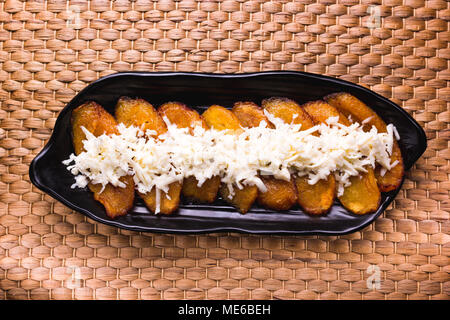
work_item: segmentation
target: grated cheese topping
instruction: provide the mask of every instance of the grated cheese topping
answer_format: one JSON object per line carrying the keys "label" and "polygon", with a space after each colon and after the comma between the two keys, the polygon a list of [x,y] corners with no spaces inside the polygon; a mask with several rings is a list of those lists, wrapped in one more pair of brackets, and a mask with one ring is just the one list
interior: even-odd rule
{"label": "grated cheese topping", "polygon": [[379,133],[374,125],[368,132],[363,131],[361,124],[356,123],[346,126],[338,123],[338,117],[331,117],[324,123],[300,132],[301,125],[287,124],[265,112],[270,122],[274,124],[275,128],[269,128],[263,120],[258,127],[244,129],[239,133],[209,129],[205,129],[198,125],[193,127],[190,133],[188,128],[179,128],[164,118],[168,131],[155,139],[155,132],[150,130],[145,131],[133,126],[127,127],[123,124],[118,125],[119,134],[95,136],[82,126],[86,138],[83,142],[84,151],[77,155],[72,154],[63,163],[76,178],[72,188],[85,188],[89,182],[103,185],[102,191],[108,183],[118,187],[126,187],[119,179],[123,176],[131,174],[138,192],[147,193],[156,187],[157,207],[155,214],[159,211],[160,195],[168,197],[169,185],[174,182],[182,182],[185,177],[194,176],[200,186],[208,179],[218,175],[230,191],[230,197],[234,196],[233,185],[241,189],[247,185],[256,185],[261,192],[267,191],[259,175],[272,175],[276,178],[290,181],[291,175],[308,176],[308,183],[312,185],[331,174],[336,178],[338,196],[343,194],[344,187],[350,185],[350,177],[366,171],[367,166],[381,165],[384,172],[388,171],[398,163],[390,160],[394,139],[399,138],[397,130],[392,124],[387,125],[387,133]]}

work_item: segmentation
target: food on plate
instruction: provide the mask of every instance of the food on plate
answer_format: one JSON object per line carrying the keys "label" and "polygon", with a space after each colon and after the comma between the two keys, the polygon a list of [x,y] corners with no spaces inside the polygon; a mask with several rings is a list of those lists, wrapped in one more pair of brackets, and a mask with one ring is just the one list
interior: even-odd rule
{"label": "food on plate", "polygon": [[374,171],[371,167],[366,167],[367,173],[362,173],[358,176],[353,176],[349,178],[351,185],[344,188],[344,193],[340,196],[338,198],[341,203],[346,209],[355,214],[365,214],[373,212],[377,210],[381,199],[381,195],[375,178]]}
{"label": "food on plate", "polygon": [[[233,112],[219,105],[211,105],[202,115],[202,116],[208,126],[217,130],[228,130],[229,133],[234,134],[239,134],[242,130],[239,120]],[[226,184],[222,184],[219,191],[223,199],[237,208],[242,213],[247,213],[257,198],[258,192],[258,188],[254,185],[240,185],[242,186],[234,185],[231,190]]]}
{"label": "food on plate", "polygon": [[126,214],[133,206],[135,191],[142,198],[150,211],[156,214],[172,214],[179,207],[180,195],[200,203],[213,203],[218,194],[241,213],[247,213],[254,203],[271,210],[288,210],[297,204],[308,214],[318,215],[327,213],[337,197],[344,208],[355,214],[366,214],[378,210],[382,192],[398,188],[403,174],[403,161],[396,140],[398,133],[392,124],[387,125],[368,107],[351,95],[340,93],[325,97],[329,103],[319,100],[300,105],[295,101],[282,97],[269,98],[262,101],[262,108],[253,102],[236,102],[231,110],[213,104],[201,115],[180,102],[168,102],[155,109],[147,100],[123,97],[118,100],[115,111],[115,118],[95,102],[88,102],[72,111],[72,128],[74,152],[64,163],[75,178],[72,188],[89,186],[95,198],[104,205],[107,215],[112,218]]}
{"label": "food on plate", "polygon": [[[306,174],[305,176],[298,176],[294,179],[298,194],[297,200],[299,204],[305,212],[316,215],[325,213],[329,211],[333,203],[335,196],[335,180],[333,175],[329,175],[326,179],[319,179],[316,183],[312,184],[308,182],[309,178]],[[264,108],[267,112],[289,124],[301,124],[300,130],[306,130],[314,127],[314,123],[310,116],[294,101],[286,98],[273,97],[262,101],[262,103]]]}
{"label": "food on plate", "polygon": [[294,181],[299,195],[299,199],[298,201],[303,210],[309,214],[318,215],[326,213],[332,206],[335,195],[336,182],[333,176],[329,175],[326,180],[320,180],[312,185],[308,181],[308,177],[296,177]]}
{"label": "food on plate", "polygon": [[305,130],[309,129],[314,126],[314,123],[308,114],[302,109],[298,103],[290,99],[282,97],[271,97],[262,101],[262,107],[268,112],[274,116],[274,117],[282,119],[285,123],[290,124],[301,124],[301,130]]}
{"label": "food on plate", "polygon": [[247,213],[255,201],[258,194],[258,190],[256,186],[242,186],[242,189],[239,189],[236,185],[233,189],[234,194],[232,194],[229,188],[224,184],[222,184],[219,191],[222,199],[234,206],[239,212],[243,214]]}
{"label": "food on plate", "polygon": [[[378,207],[381,199],[381,195],[377,185],[373,169],[369,166],[364,167],[368,172],[362,172],[357,176],[350,177],[351,184],[349,186],[345,187],[342,195],[338,196],[338,198],[344,207],[351,212],[357,214],[365,214],[375,211]],[[324,123],[331,117],[338,117],[338,122],[343,125],[348,126],[352,123],[335,108],[324,101],[313,101],[302,105],[304,109],[312,118],[316,123]]]}
{"label": "food on plate", "polygon": [[331,117],[338,117],[338,122],[346,126],[348,126],[352,123],[340,112],[329,104],[324,101],[319,100],[315,101],[308,102],[302,105],[302,107],[308,114],[316,123],[324,123]]}
{"label": "food on plate", "polygon": [[232,134],[237,134],[242,131],[242,127],[236,115],[229,110],[221,106],[217,105],[211,105],[207,110],[203,112],[202,117],[205,121],[208,126],[209,127],[219,131],[226,130]]}
{"label": "food on plate", "polygon": [[144,130],[152,130],[156,132],[151,135],[156,136],[167,132],[167,127],[164,121],[158,114],[154,107],[150,103],[143,99],[135,99],[128,97],[120,97],[116,105],[115,112],[115,117],[118,123],[122,123],[126,126],[136,126]]}
{"label": "food on plate", "polygon": [[[259,175],[267,190],[258,192],[257,203],[266,208],[276,210],[289,210],[297,201],[297,191],[292,179],[289,181],[274,178],[273,176],[267,176]],[[237,117],[241,123],[243,127],[251,128],[259,126],[263,120],[269,128],[274,128],[264,113],[262,108],[252,102],[238,102],[234,104],[232,111]]]}
{"label": "food on plate", "polygon": [[[75,154],[78,155],[84,151],[84,147],[83,142],[86,138],[85,130],[89,131],[92,135],[96,136],[114,134],[118,133],[116,126],[117,124],[113,116],[103,109],[103,107],[94,102],[87,102],[73,110],[71,119],[72,127],[72,137]],[[134,187],[133,178],[129,175],[124,175],[116,182],[117,187],[109,183],[104,186],[99,183],[88,182],[88,188],[94,193],[94,199],[100,202],[105,208],[106,213],[110,218],[114,218],[124,215],[133,207],[134,199]],[[87,183],[79,181],[82,186]]]}
{"label": "food on plate", "polygon": [[[166,125],[161,117],[152,105],[144,99],[134,99],[127,97],[121,97],[116,105],[115,114],[117,121],[124,124],[126,126],[135,126],[140,128],[143,130],[154,130],[157,136],[167,132],[167,128]],[[143,193],[138,191],[139,195],[144,201],[149,210],[153,212],[159,212],[163,214],[171,214],[177,209],[180,201],[180,195],[182,184],[179,182],[173,182],[168,187],[168,191],[165,193],[159,194],[160,191],[154,186],[150,192]]]}
{"label": "food on plate", "polygon": [[[158,108],[158,112],[162,118],[167,117],[170,123],[174,124],[180,128],[189,128],[189,132],[191,133],[196,125],[200,125],[203,129],[209,129],[205,121],[198,112],[179,102],[168,102]],[[220,185],[220,176],[214,176],[206,180],[199,186],[199,181],[193,176],[189,176],[184,179],[182,187],[182,193],[184,197],[188,198],[200,203],[212,203],[216,198]]]}
{"label": "food on plate", "polygon": [[232,111],[237,117],[241,123],[242,127],[249,128],[255,127],[259,126],[262,121],[266,122],[268,128],[274,128],[273,124],[269,121],[262,108],[253,102],[245,101],[244,102],[240,101],[235,103],[232,109]]}
{"label": "food on plate", "polygon": [[180,128],[188,128],[191,134],[195,126],[200,126],[204,128],[204,129],[208,129],[208,127],[203,119],[198,112],[188,107],[184,104],[179,102],[167,102],[160,106],[157,111],[161,118],[167,117],[170,123],[174,124]]}
{"label": "food on plate", "polygon": [[279,211],[288,210],[292,208],[297,202],[298,197],[297,194],[297,190],[293,180],[289,181],[274,178],[273,176],[262,176],[260,177],[264,184],[267,190],[266,192],[259,191],[257,200],[258,204],[266,208],[275,210]]}
{"label": "food on plate", "polygon": [[[351,94],[347,93],[336,93],[326,96],[325,100],[346,116],[355,121],[363,124],[365,130],[368,131],[374,126],[381,133],[387,132],[388,128],[386,124],[371,108]],[[375,174],[379,187],[382,192],[387,192],[397,189],[401,184],[404,174],[404,169],[402,155],[398,144],[394,139],[394,143],[392,147],[391,163],[395,163],[390,170],[378,165],[375,170]]]}

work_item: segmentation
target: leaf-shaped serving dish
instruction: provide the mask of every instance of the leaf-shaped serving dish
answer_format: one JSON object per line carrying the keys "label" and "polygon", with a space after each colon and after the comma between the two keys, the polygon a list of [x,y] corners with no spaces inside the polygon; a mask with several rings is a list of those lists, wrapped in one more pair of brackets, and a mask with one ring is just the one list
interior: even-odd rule
{"label": "leaf-shaped serving dish", "polygon": [[229,107],[236,101],[252,101],[258,104],[265,98],[279,96],[290,98],[302,104],[308,101],[320,99],[329,94],[336,92],[347,92],[357,97],[368,105],[387,123],[394,123],[401,137],[399,143],[403,156],[405,170],[408,170],[423,153],[427,146],[425,133],[418,123],[405,111],[393,102],[364,87],[342,80],[309,73],[280,71],[230,75],[216,74],[184,73],[155,73],[139,72],[119,73],[107,76],[92,83],[75,96],[59,114],[51,138],[41,152],[35,157],[30,166],[30,178],[33,184],[67,206],[86,215],[94,220],[117,227],[140,231],[173,233],[228,232],[238,232],[280,234],[314,234],[337,235],[356,231],[373,222],[394,199],[400,188],[382,195],[382,201],[377,211],[371,214],[355,215],[348,212],[336,201],[329,213],[323,216],[313,216],[305,214],[297,207],[285,212],[273,212],[255,205],[248,214],[243,215],[227,204],[219,199],[213,204],[205,205],[182,202],[178,211],[170,216],[162,216],[151,214],[139,199],[130,213],[115,220],[108,218],[102,205],[94,200],[91,192],[87,189],[70,189],[75,179],[62,163],[73,151],[70,120],[72,110],[88,100],[95,100],[111,113],[119,97],[124,96],[145,98],[156,107],[167,101],[180,101],[200,112],[213,103]]}

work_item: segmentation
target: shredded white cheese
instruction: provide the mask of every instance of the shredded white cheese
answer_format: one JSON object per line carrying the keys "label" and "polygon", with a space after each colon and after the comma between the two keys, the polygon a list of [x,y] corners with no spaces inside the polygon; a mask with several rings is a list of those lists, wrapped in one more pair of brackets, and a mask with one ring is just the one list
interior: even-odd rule
{"label": "shredded white cheese", "polygon": [[386,133],[379,133],[375,127],[365,133],[361,124],[355,123],[347,127],[338,123],[338,117],[330,117],[326,123],[317,125],[307,130],[300,131],[301,125],[287,124],[267,113],[268,120],[274,124],[275,128],[268,128],[265,122],[254,128],[245,128],[238,134],[195,126],[191,133],[188,128],[181,129],[164,118],[169,130],[154,140],[154,131],[143,132],[140,128],[118,124],[119,134],[103,135],[96,137],[83,127],[87,139],[83,141],[84,151],[78,155],[71,154],[63,163],[75,177],[75,182],[72,187],[84,188],[89,182],[105,186],[109,183],[117,187],[126,187],[119,179],[126,175],[132,175],[137,190],[142,193],[147,193],[156,187],[158,214],[161,191],[167,193],[170,184],[174,182],[182,182],[185,177],[194,176],[198,181],[199,187],[208,179],[218,175],[233,195],[233,185],[241,188],[246,185],[256,185],[262,193],[267,190],[258,175],[272,175],[279,179],[290,180],[293,173],[302,176],[307,175],[309,184],[313,184],[331,174],[336,176],[338,196],[342,194],[344,187],[350,184],[349,178],[366,171],[365,167],[380,164],[385,171],[389,170],[397,164],[390,161],[393,143],[398,134],[393,125],[389,123]]}

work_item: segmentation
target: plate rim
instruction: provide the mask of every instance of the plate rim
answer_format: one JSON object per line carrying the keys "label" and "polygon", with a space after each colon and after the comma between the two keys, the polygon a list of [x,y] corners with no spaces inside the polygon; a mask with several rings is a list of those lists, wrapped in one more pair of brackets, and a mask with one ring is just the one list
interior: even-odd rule
{"label": "plate rim", "polygon": [[355,227],[348,228],[342,231],[313,230],[301,231],[279,230],[275,231],[269,230],[252,230],[244,228],[232,227],[213,227],[198,229],[180,229],[132,225],[124,224],[117,220],[105,219],[98,216],[88,210],[78,206],[41,182],[37,176],[36,169],[36,165],[54,144],[56,139],[57,134],[61,129],[62,123],[61,119],[71,110],[75,100],[81,96],[87,91],[99,84],[112,78],[128,76],[149,77],[162,77],[189,76],[211,78],[249,78],[261,76],[280,75],[289,75],[298,76],[331,82],[361,90],[373,96],[392,107],[405,116],[414,127],[419,139],[417,152],[409,166],[405,166],[405,171],[409,170],[414,164],[423,154],[427,148],[427,140],[426,135],[423,129],[418,123],[408,112],[392,101],[373,91],[367,88],[349,81],[328,76],[300,71],[269,71],[246,73],[228,74],[190,72],[157,72],[135,71],[127,71],[110,74],[93,81],[77,93],[64,107],[59,113],[49,139],[45,145],[37,155],[32,160],[29,167],[29,174],[30,180],[36,187],[70,208],[85,215],[97,222],[124,229],[141,232],[184,234],[199,234],[223,232],[233,232],[249,234],[294,235],[324,235],[328,236],[349,234],[362,229],[373,223],[385,210],[394,199],[401,189],[405,178],[404,175],[400,185],[397,189],[388,193],[389,196],[393,198],[392,201],[385,200],[379,207],[376,214],[369,220]]}

